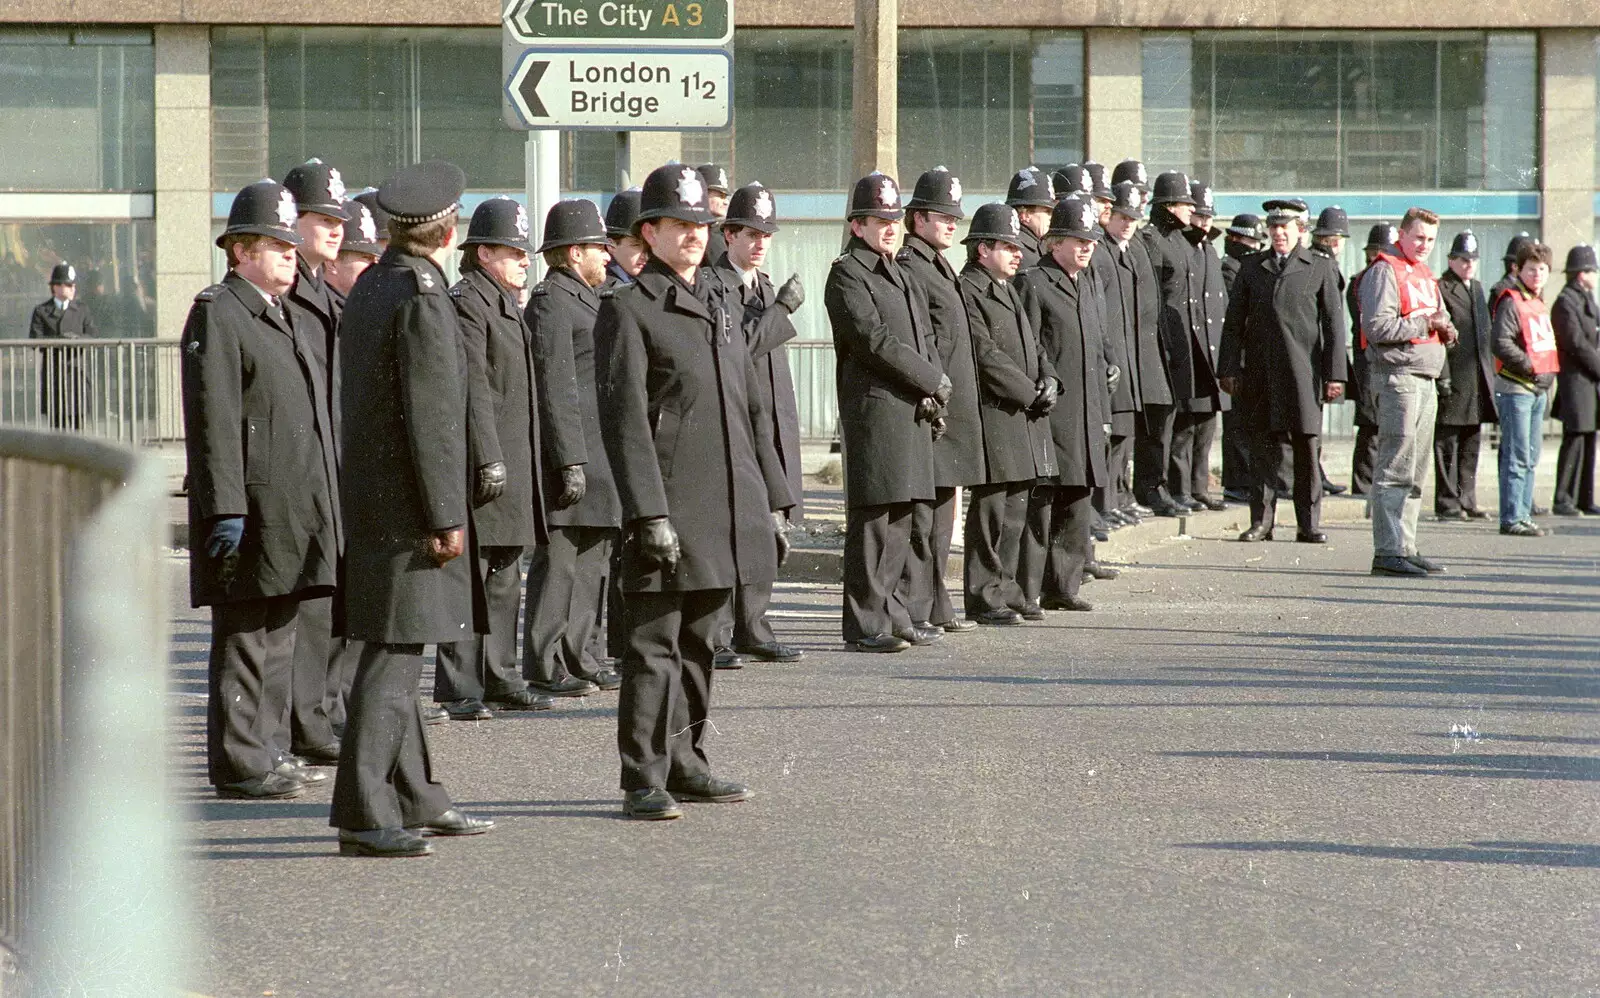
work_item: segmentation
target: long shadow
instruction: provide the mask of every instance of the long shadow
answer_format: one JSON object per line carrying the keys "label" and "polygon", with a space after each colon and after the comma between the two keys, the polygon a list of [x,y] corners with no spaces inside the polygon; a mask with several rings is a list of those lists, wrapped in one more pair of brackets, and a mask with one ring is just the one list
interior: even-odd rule
{"label": "long shadow", "polygon": [[[1600,746],[1600,738],[1568,736],[1549,736],[1494,733],[1479,733],[1479,739],[1485,741],[1542,744],[1556,744],[1590,746]],[[1441,732],[1415,732],[1416,736],[1437,739],[1456,739],[1460,737]]]}
{"label": "long shadow", "polygon": [[1578,757],[1553,755],[1461,753],[1431,754],[1368,752],[1216,751],[1171,751],[1159,753],[1163,757],[1301,762],[1336,762],[1401,767],[1377,772],[1403,774],[1600,782],[1600,757]]}
{"label": "long shadow", "polygon": [[1600,868],[1600,846],[1574,843],[1477,841],[1454,847],[1388,846],[1306,841],[1261,841],[1257,842],[1225,842],[1173,843],[1176,848],[1204,849],[1255,852],[1289,852],[1351,856],[1361,858],[1392,859],[1419,861],[1541,866],[1560,868]]}
{"label": "long shadow", "polygon": [[[994,675],[980,676],[913,675],[892,677],[898,680],[909,681],[1029,686],[1058,686],[1136,688],[1233,689],[1354,692],[1381,694],[1443,694],[1485,696],[1536,696],[1593,700],[1597,693],[1592,684],[1582,683],[1570,689],[1558,684],[1512,683],[1491,681],[1486,677],[1439,672],[1436,676],[1418,679],[1375,677],[1366,681],[1350,679],[1327,679],[1318,674],[1285,670],[1285,675],[1273,678],[1249,678],[1227,677],[1208,679],[1167,676],[1064,676],[1041,677]],[[1229,672],[1221,667],[1200,669],[1207,672]]]}
{"label": "long shadow", "polygon": [[[1597,609],[1594,605],[1532,607],[1504,602],[1477,602],[1420,600],[1413,597],[1394,600],[1372,599],[1361,599],[1349,597],[1319,596],[1315,598],[1318,604],[1331,604],[1414,608],[1424,607],[1458,611],[1473,610],[1487,612],[1526,612],[1531,609],[1541,612],[1592,613]],[[1246,598],[1262,600],[1285,598],[1281,595],[1239,594]],[[1416,592],[1416,589],[1406,589],[1407,593]]]}
{"label": "long shadow", "polygon": [[[858,710],[889,711],[893,710],[1010,709],[1064,711],[1072,710],[1175,709],[1183,710],[1210,709],[1270,708],[1287,709],[1347,709],[1351,708],[1393,710],[1460,711],[1463,706],[1458,702],[1391,702],[1239,700],[1211,701],[1140,701],[1041,703],[1013,702],[880,702],[853,704],[831,703],[775,705],[742,705],[717,708],[716,713],[762,712],[792,712]],[[1549,703],[1530,701],[1504,701],[1493,704],[1496,711],[1524,711],[1559,714],[1600,714],[1600,706]],[[951,677],[892,677],[898,679],[928,679],[944,681]],[[964,681],[975,682],[988,681],[983,677],[968,677]],[[1012,683],[1025,683],[1029,680],[1008,677]]]}

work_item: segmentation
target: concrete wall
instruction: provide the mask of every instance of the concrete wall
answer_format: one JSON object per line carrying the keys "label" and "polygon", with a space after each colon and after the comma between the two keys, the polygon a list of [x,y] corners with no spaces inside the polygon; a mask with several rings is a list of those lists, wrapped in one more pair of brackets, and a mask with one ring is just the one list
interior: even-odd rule
{"label": "concrete wall", "polygon": [[1099,28],[1085,31],[1086,102],[1085,109],[1086,152],[1089,159],[1113,165],[1125,159],[1142,159],[1143,98],[1141,33],[1135,29]]}
{"label": "concrete wall", "polygon": [[194,294],[211,282],[210,67],[209,28],[195,25],[157,25],[154,36],[155,58],[156,255],[155,260],[156,336],[178,337]]}
{"label": "concrete wall", "polygon": [[1541,133],[1542,240],[1559,250],[1594,240],[1596,88],[1596,32],[1584,29],[1547,29],[1540,32]]}

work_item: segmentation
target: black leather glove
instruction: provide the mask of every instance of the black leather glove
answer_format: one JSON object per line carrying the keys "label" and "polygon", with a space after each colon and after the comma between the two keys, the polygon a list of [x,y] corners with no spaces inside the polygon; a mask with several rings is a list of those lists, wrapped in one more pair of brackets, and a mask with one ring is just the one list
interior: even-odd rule
{"label": "black leather glove", "polygon": [[1106,369],[1106,375],[1107,385],[1109,390],[1114,390],[1119,382],[1122,374],[1120,367],[1116,365],[1108,365]]}
{"label": "black leather glove", "polygon": [[639,527],[640,551],[644,557],[659,564],[668,572],[674,571],[680,556],[680,542],[677,534],[667,517],[653,517],[643,521]]}
{"label": "black leather glove", "polygon": [[932,438],[936,441],[942,438],[947,433],[947,422],[941,414],[932,421]]}
{"label": "black leather glove", "polygon": [[1029,411],[1039,414],[1049,413],[1054,406],[1059,396],[1059,385],[1053,378],[1041,377],[1036,385],[1038,394],[1033,402],[1029,407]]}
{"label": "black leather glove", "polygon": [[479,467],[476,472],[474,495],[474,506],[482,506],[497,499],[504,493],[507,480],[507,468],[503,462],[495,462]]}
{"label": "black leather glove", "polygon": [[241,545],[245,524],[245,518],[240,516],[218,518],[212,525],[205,543],[205,554],[214,559],[224,559],[237,553]]}
{"label": "black leather glove", "polygon": [[556,500],[557,509],[566,509],[580,502],[586,494],[586,476],[582,465],[570,465],[560,468],[560,474],[563,486],[563,490]]}
{"label": "black leather glove", "polygon": [[933,397],[941,407],[948,402],[953,392],[953,384],[947,374],[941,374],[941,379],[938,387],[933,394]]}
{"label": "black leather glove", "polygon": [[777,291],[775,297],[776,304],[792,315],[802,306],[805,300],[805,294],[803,286],[797,274],[793,274]]}
{"label": "black leather glove", "polygon": [[933,397],[926,397],[918,401],[915,411],[914,417],[916,421],[931,421],[941,415],[942,407]]}
{"label": "black leather glove", "polygon": [[784,513],[779,511],[772,511],[772,520],[774,529],[777,555],[777,562],[780,567],[786,562],[791,550],[791,543],[787,535],[787,519]]}

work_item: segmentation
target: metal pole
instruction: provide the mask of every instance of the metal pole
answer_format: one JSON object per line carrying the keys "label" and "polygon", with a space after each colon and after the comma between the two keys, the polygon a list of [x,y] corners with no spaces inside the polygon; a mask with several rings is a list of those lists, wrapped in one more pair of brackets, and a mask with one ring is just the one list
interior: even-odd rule
{"label": "metal pole", "polygon": [[[525,148],[525,171],[526,203],[535,245],[542,243],[544,222],[549,209],[560,199],[559,170],[559,132],[552,130],[533,130],[528,132]],[[533,278],[543,280],[545,269],[541,258],[535,257],[533,261]]]}
{"label": "metal pole", "polygon": [[632,185],[630,174],[631,160],[631,150],[630,133],[624,131],[616,133],[615,158],[616,185],[615,190],[619,192],[626,190]]}

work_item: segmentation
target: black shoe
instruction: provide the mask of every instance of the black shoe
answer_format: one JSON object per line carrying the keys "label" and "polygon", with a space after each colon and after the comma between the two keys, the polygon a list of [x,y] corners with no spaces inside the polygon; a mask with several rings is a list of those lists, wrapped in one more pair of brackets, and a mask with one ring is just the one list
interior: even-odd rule
{"label": "black shoe", "polygon": [[1226,501],[1232,502],[1238,504],[1248,504],[1250,501],[1250,496],[1245,490],[1237,489],[1223,489],[1223,496]]}
{"label": "black shoe", "polygon": [[911,642],[897,636],[886,634],[879,634],[856,641],[850,646],[856,651],[866,653],[894,653],[903,651],[911,647]]}
{"label": "black shoe", "polygon": [[1581,515],[1580,511],[1575,505],[1565,504],[1558,504],[1553,507],[1551,512],[1556,516],[1571,517],[1577,517]]}
{"label": "black shoe", "polygon": [[1078,596],[1065,596],[1061,597],[1046,597],[1041,602],[1042,608],[1047,610],[1064,611],[1089,611],[1093,609],[1092,604]]}
{"label": "black shoe", "polygon": [[613,691],[619,689],[622,681],[619,673],[612,668],[602,668],[600,671],[584,676],[586,680],[594,684],[602,691]]}
{"label": "black shoe", "polygon": [[735,648],[736,653],[742,656],[764,661],[786,663],[797,662],[804,658],[804,652],[776,641],[742,647]]}
{"label": "black shoe", "polygon": [[1418,554],[1406,556],[1406,560],[1430,574],[1443,574],[1446,570],[1444,566]]}
{"label": "black shoe", "polygon": [[442,705],[451,720],[460,721],[468,721],[487,720],[492,718],[492,714],[481,700],[474,698],[446,702]]}
{"label": "black shoe", "polygon": [[1534,504],[1531,510],[1531,515],[1535,516],[1548,515],[1551,511],[1549,508]]}
{"label": "black shoe", "polygon": [[1545,536],[1549,531],[1528,521],[1521,521],[1513,524],[1501,524],[1499,531],[1502,535],[1525,537],[1538,537]]}
{"label": "black shoe", "polygon": [[1207,509],[1202,503],[1188,496],[1180,496],[1173,500],[1175,505],[1188,512],[1193,513],[1199,512]]}
{"label": "black shoe", "polygon": [[1253,525],[1238,536],[1241,542],[1257,542],[1273,540],[1273,528],[1259,525]]}
{"label": "black shoe", "polygon": [[1205,509],[1211,511],[1222,511],[1226,509],[1226,503],[1222,500],[1207,494],[1193,494],[1191,497],[1193,501]]}
{"label": "black shoe", "polygon": [[1371,574],[1376,575],[1400,577],[1425,577],[1428,573],[1425,569],[1415,564],[1407,558],[1399,556],[1375,556],[1372,563]]}
{"label": "black shoe", "polygon": [[552,697],[571,698],[584,697],[599,691],[599,687],[593,682],[570,675],[566,675],[559,679],[548,682],[530,681],[527,688],[535,693]]}
{"label": "black shoe", "polygon": [[975,630],[978,626],[975,622],[959,618],[952,619],[932,626],[948,633],[962,633]]}
{"label": "black shoe", "polygon": [[444,723],[450,719],[450,714],[443,706],[431,703],[422,703],[420,706],[423,723],[429,725]]}
{"label": "black shoe", "polygon": [[669,781],[667,791],[678,801],[693,803],[729,803],[747,800],[751,795],[749,789],[741,784],[707,774],[676,782]]}
{"label": "black shoe", "polygon": [[250,779],[216,787],[216,793],[219,798],[230,799],[283,799],[297,797],[304,792],[304,784],[300,780],[282,775],[276,772],[271,772]]}
{"label": "black shoe", "polygon": [[1103,526],[1096,526],[1091,528],[1091,537],[1098,543],[1106,543],[1109,539],[1109,531]]}
{"label": "black shoe", "polygon": [[359,831],[340,829],[338,837],[340,856],[361,856],[386,858],[425,856],[431,854],[432,848],[422,837],[404,829],[394,828]]}
{"label": "black shoe", "polygon": [[1492,516],[1488,511],[1477,509],[1470,509],[1465,511],[1467,518],[1474,520],[1486,520]]}
{"label": "black shoe", "polygon": [[1297,532],[1296,537],[1296,542],[1300,543],[1317,544],[1327,544],[1328,538],[1324,532],[1316,531],[1310,532]]}
{"label": "black shoe", "polygon": [[1600,505],[1592,505],[1580,507],[1580,512],[1587,516],[1600,516]]}
{"label": "black shoe", "polygon": [[274,768],[273,772],[282,777],[300,782],[301,784],[308,785],[327,781],[329,777],[326,772],[304,766],[292,756],[287,756]]}
{"label": "black shoe", "polygon": [[1135,501],[1129,505],[1128,510],[1140,518],[1147,517],[1153,515],[1153,509],[1149,506]]}
{"label": "black shoe", "polygon": [[1097,561],[1086,562],[1084,569],[1085,577],[1100,580],[1112,580],[1120,577],[1120,570],[1104,565]]}
{"label": "black shoe", "polygon": [[894,631],[894,636],[915,646],[924,646],[932,644],[943,636],[941,632],[931,628],[925,630],[914,625],[910,628]]}
{"label": "black shoe", "polygon": [[1164,517],[1176,517],[1187,511],[1169,499],[1158,497],[1151,500],[1152,515]]}
{"label": "black shoe", "polygon": [[300,749],[295,752],[295,756],[301,761],[301,765],[338,765],[341,749],[340,743],[334,742],[327,745]]}
{"label": "black shoe", "polygon": [[1446,510],[1436,511],[1436,519],[1443,521],[1449,520],[1464,521],[1468,518],[1468,513],[1460,509]]}
{"label": "black shoe", "polygon": [[1041,621],[1045,619],[1045,614],[1038,600],[1025,603],[1022,608],[1016,608],[1024,620],[1035,621]]}
{"label": "black shoe", "polygon": [[1326,495],[1341,495],[1349,490],[1346,486],[1337,484],[1325,479],[1323,482],[1323,490]]}
{"label": "black shoe", "polygon": [[1016,610],[1007,607],[983,612],[971,618],[977,624],[992,626],[1001,626],[1020,625],[1023,621],[1023,616]]}
{"label": "black shoe", "polygon": [[715,650],[713,660],[714,669],[725,670],[738,670],[745,667],[745,659],[729,648],[720,648]]}
{"label": "black shoe", "polygon": [[677,801],[664,788],[643,788],[637,790],[627,791],[624,798],[623,809],[627,817],[639,820],[666,820],[682,818],[683,812]]}
{"label": "black shoe", "polygon": [[535,711],[552,709],[555,701],[551,696],[542,694],[530,688],[484,698],[484,704],[492,710],[511,711]]}
{"label": "black shoe", "polygon": [[409,826],[413,828],[420,828],[423,834],[439,836],[465,836],[481,834],[493,828],[495,823],[491,820],[472,817],[455,808],[450,808],[436,817],[417,826]]}

